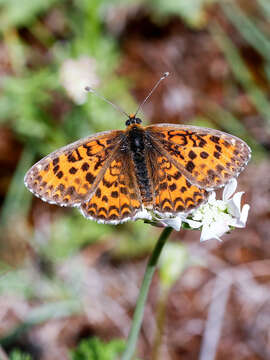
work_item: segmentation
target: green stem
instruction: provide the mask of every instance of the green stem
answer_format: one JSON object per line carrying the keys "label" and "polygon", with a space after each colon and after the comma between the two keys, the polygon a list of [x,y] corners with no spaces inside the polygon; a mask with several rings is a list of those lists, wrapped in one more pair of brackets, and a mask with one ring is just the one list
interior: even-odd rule
{"label": "green stem", "polygon": [[149,260],[147,265],[139,295],[137,301],[131,329],[129,334],[126,348],[122,358],[122,360],[131,360],[134,353],[138,337],[142,322],[145,304],[152,278],[155,271],[158,260],[161,252],[169,236],[173,229],[167,226],[162,232],[157,242]]}

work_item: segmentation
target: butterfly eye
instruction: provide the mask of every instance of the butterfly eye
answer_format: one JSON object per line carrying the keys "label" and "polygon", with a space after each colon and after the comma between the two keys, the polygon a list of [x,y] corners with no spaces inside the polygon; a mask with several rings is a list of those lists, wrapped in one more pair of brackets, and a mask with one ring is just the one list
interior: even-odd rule
{"label": "butterfly eye", "polygon": [[143,121],[139,118],[135,118],[136,123],[139,124]]}
{"label": "butterfly eye", "polygon": [[129,126],[131,123],[130,119],[128,119],[125,124],[127,126]]}

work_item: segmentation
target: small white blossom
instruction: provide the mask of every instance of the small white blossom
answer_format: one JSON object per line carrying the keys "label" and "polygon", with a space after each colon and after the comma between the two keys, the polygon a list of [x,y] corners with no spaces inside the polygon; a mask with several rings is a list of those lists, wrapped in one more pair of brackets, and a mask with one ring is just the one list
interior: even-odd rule
{"label": "small white blossom", "polygon": [[69,96],[76,104],[80,105],[86,102],[87,94],[85,91],[85,86],[96,87],[99,83],[99,79],[96,72],[96,60],[88,56],[82,56],[77,60],[69,59],[65,60],[60,69],[60,81],[62,85],[66,90]]}
{"label": "small white blossom", "polygon": [[250,206],[246,204],[241,208],[241,199],[244,192],[235,192],[237,185],[237,180],[233,178],[229,182],[224,188],[223,193],[222,200],[217,200],[215,191],[211,193],[207,202],[191,213],[187,214],[180,213],[175,216],[168,217],[154,216],[152,219],[157,226],[169,226],[178,231],[180,230],[183,223],[188,225],[191,229],[201,229],[201,234],[200,241],[203,241],[211,239],[216,239],[221,241],[220,237],[235,227],[241,228],[245,227]]}
{"label": "small white blossom", "polygon": [[207,203],[202,205],[189,216],[185,221],[191,228],[201,228],[201,236],[200,241],[203,241],[211,239],[216,239],[221,241],[220,237],[235,227],[241,228],[245,227],[250,206],[246,203],[241,210],[241,198],[244,192],[238,192],[233,195],[236,189],[237,185],[236,179],[231,179],[224,189],[222,200],[217,200],[215,191],[211,193]]}

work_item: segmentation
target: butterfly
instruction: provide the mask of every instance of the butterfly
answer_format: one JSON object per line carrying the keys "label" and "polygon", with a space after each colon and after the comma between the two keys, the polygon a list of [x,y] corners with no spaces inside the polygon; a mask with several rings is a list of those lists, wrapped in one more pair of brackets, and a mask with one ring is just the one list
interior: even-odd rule
{"label": "butterfly", "polygon": [[[162,124],[142,126],[141,119],[136,116],[138,109],[136,114],[127,115],[126,129],[101,132],[80,140],[61,148],[50,154],[38,162],[26,173],[24,181],[27,188],[35,195],[44,201],[62,206],[78,207],[86,218],[109,224],[116,224],[131,220],[148,218],[147,214],[152,213],[162,217],[169,217],[181,213],[189,213],[206,201],[211,191],[223,186],[232,178],[236,177],[243,170],[250,158],[251,151],[247,144],[239,138],[214,129],[186,125]],[[148,98],[163,77],[152,90],[146,99]]]}
{"label": "butterfly", "polygon": [[217,130],[192,126],[169,124],[161,124],[142,127],[139,119],[130,114],[126,130],[115,130],[98,133],[55,151],[36,163],[27,173],[25,177],[25,185],[32,193],[47,202],[63,206],[74,206],[79,207],[83,215],[87,218],[101,222],[117,224],[129,220],[143,218],[146,209],[163,216],[170,216],[180,212],[188,213],[207,200],[209,192],[223,186],[232,178],[237,176],[244,168],[250,157],[250,149],[244,141],[236,137]]}

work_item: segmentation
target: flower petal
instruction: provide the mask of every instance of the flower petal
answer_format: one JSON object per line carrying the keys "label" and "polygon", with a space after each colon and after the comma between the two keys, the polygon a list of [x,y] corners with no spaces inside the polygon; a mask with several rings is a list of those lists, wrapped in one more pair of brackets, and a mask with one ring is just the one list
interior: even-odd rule
{"label": "flower petal", "polygon": [[216,239],[216,234],[212,232],[209,226],[206,225],[202,227],[201,235],[200,239],[200,243],[201,242],[212,239]]}
{"label": "flower petal", "polygon": [[237,192],[233,197],[232,199],[228,200],[227,204],[228,208],[228,211],[231,215],[237,217],[235,218],[239,218],[241,214],[241,199],[244,192]]}
{"label": "flower petal", "polygon": [[185,219],[184,222],[188,224],[191,228],[196,229],[201,227],[202,226],[202,222],[190,219]]}
{"label": "flower petal", "polygon": [[248,215],[250,209],[250,205],[248,204],[244,204],[244,206],[243,206],[240,218],[240,220],[244,225],[245,226],[247,221]]}
{"label": "flower petal", "polygon": [[242,209],[241,213],[240,218],[237,219],[235,226],[236,227],[242,228],[246,226],[246,224],[247,220],[250,207],[250,205],[246,204],[245,204]]}
{"label": "flower petal", "polygon": [[209,204],[213,204],[216,200],[216,194],[213,190],[213,192],[211,192],[209,196],[207,204],[208,203]]}
{"label": "flower petal", "polygon": [[178,217],[163,219],[159,220],[159,222],[165,226],[172,227],[174,230],[179,231],[180,231],[182,223],[182,219],[180,216]]}
{"label": "flower petal", "polygon": [[237,187],[237,180],[234,178],[232,178],[226,185],[224,188],[223,192],[223,196],[222,197],[223,201],[229,200],[231,196],[232,196],[235,191]]}

